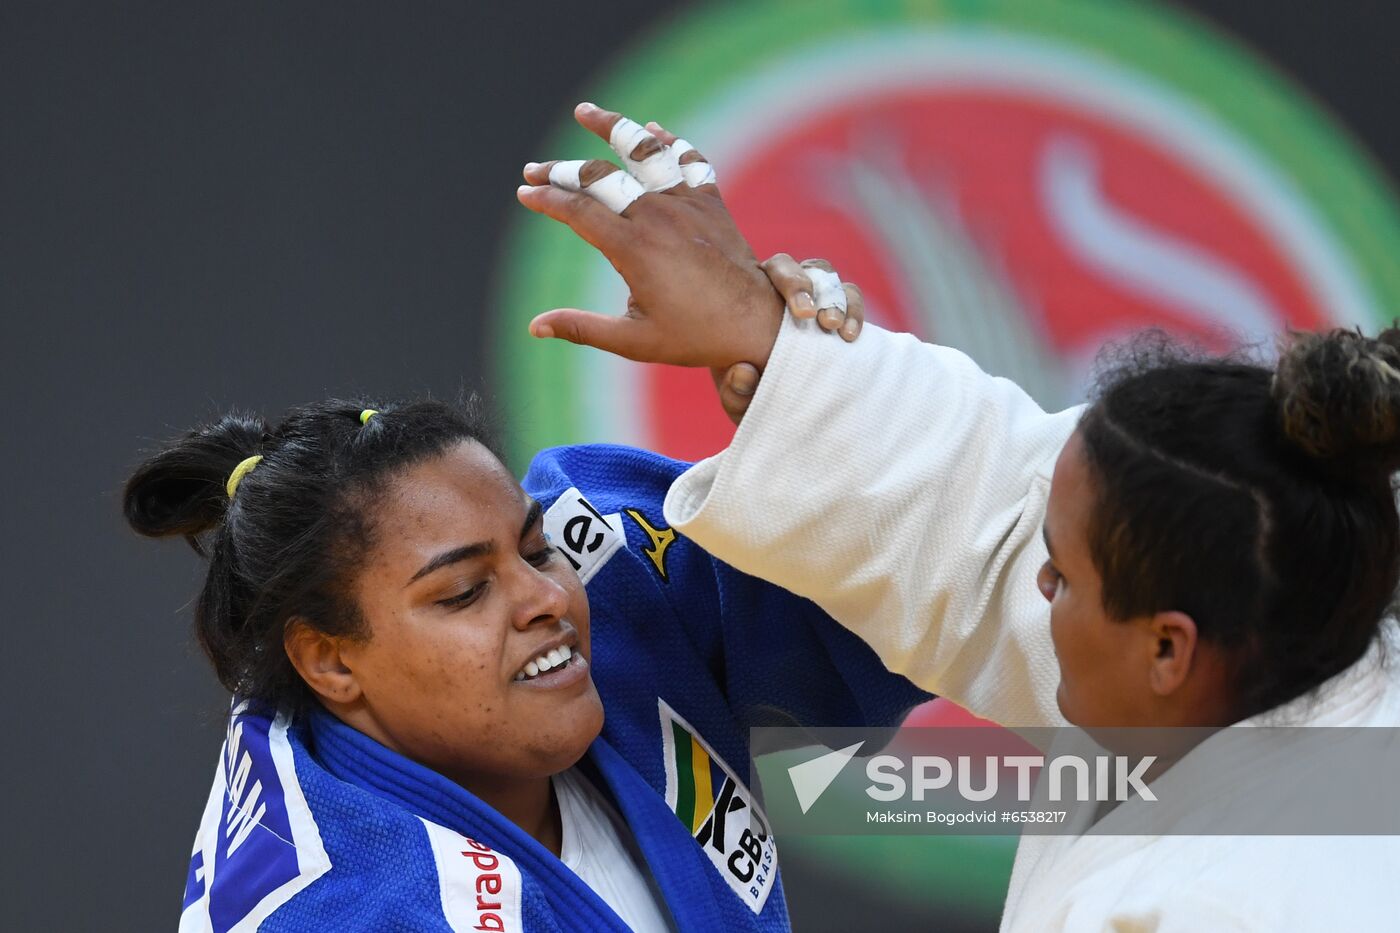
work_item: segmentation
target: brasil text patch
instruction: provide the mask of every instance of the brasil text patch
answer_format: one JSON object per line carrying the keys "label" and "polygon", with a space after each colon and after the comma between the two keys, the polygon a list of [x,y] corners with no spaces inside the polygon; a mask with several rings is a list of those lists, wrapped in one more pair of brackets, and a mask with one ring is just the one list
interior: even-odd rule
{"label": "brasil text patch", "polygon": [[666,802],[684,825],[735,894],[756,914],[761,912],[775,883],[777,872],[776,846],[767,819],[755,802],[748,788],[692,727],[663,700],[658,699],[666,773]]}

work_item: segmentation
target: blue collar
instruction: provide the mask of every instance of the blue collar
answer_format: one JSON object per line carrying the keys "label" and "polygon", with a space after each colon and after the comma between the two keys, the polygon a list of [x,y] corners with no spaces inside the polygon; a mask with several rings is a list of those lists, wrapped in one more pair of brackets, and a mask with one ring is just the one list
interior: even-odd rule
{"label": "blue collar", "polygon": [[[302,718],[305,744],[315,759],[335,778],[365,790],[420,817],[481,842],[509,856],[546,888],[565,887],[573,896],[572,907],[581,929],[629,931],[615,912],[549,850],[485,802],[442,775],[387,748],[319,708]],[[724,924],[711,883],[696,883],[714,871],[689,833],[661,796],[601,737],[594,742],[584,763],[591,775],[611,797],[636,838],[680,931],[714,931]]]}
{"label": "blue collar", "polygon": [[419,817],[470,837],[508,856],[546,892],[546,901],[557,904],[553,891],[568,890],[573,916],[577,917],[580,929],[625,932],[629,929],[603,900],[544,846],[482,800],[440,774],[385,747],[319,708],[304,718],[307,749],[330,775],[398,806]]}

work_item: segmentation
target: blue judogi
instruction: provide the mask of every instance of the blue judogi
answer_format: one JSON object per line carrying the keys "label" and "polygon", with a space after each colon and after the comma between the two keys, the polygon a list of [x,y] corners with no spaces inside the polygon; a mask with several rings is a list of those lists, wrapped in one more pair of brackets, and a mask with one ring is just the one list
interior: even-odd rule
{"label": "blue judogi", "polygon": [[[892,725],[928,695],[885,669],[872,650],[806,600],[728,568],[664,526],[661,503],[683,464],[639,450],[598,445],[547,450],[536,457],[522,485],[545,507],[544,530],[585,581],[592,613],[592,673],[607,714],[604,729],[579,766],[613,802],[635,836],[679,931],[788,930],[789,924],[777,868],[776,845],[746,786],[749,728],[764,725]],[[548,850],[467,791],[319,711],[295,720],[240,703],[235,706],[190,867],[180,931],[624,931],[616,914]]]}

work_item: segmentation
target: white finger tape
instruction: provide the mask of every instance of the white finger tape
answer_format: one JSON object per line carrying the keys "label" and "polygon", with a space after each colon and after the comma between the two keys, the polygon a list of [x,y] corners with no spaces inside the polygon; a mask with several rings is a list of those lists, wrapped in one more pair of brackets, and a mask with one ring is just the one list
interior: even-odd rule
{"label": "white finger tape", "polygon": [[684,178],[678,163],[679,154],[671,147],[661,145],[658,151],[642,160],[633,160],[630,155],[640,143],[655,137],[642,126],[629,118],[621,117],[614,125],[610,135],[610,146],[622,161],[628,172],[633,176],[650,192],[666,190],[683,182]]}
{"label": "white finger tape", "polygon": [[844,313],[847,309],[847,296],[840,279],[836,273],[813,267],[803,267],[812,283],[814,303],[818,309],[837,308]]}
{"label": "white finger tape", "polygon": [[703,161],[697,161],[680,166],[681,173],[689,187],[697,187],[709,184],[715,184],[717,180],[715,172],[710,163]]}
{"label": "white finger tape", "polygon": [[549,180],[552,185],[576,192],[581,190],[579,175],[584,161],[580,160],[558,161],[550,168]]}
{"label": "white finger tape", "polygon": [[[712,165],[703,159],[679,165],[682,176],[689,187],[698,187],[702,185],[716,183],[716,176]],[[688,152],[694,151],[694,147],[683,139],[678,139],[670,146],[678,160]]]}
{"label": "white finger tape", "polygon": [[581,168],[587,163],[583,160],[559,161],[550,168],[549,179],[551,184],[566,190],[587,194],[619,214],[646,192],[639,182],[626,172],[614,171],[586,187],[581,185],[579,177]]}

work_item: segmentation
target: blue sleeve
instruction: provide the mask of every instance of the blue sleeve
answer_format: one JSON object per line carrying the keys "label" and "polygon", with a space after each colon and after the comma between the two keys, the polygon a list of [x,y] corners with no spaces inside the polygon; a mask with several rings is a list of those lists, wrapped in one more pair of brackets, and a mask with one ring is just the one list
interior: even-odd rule
{"label": "blue sleeve", "polygon": [[[629,638],[682,638],[724,697],[738,722],[745,726],[885,726],[899,723],[910,708],[932,697],[900,675],[888,671],[872,649],[806,599],[729,567],[665,526],[661,506],[670,484],[689,465],[633,448],[605,445],[546,449],[535,458],[524,481],[525,489],[547,507],[571,489],[579,490],[599,515],[622,527],[627,544],[587,586],[595,620],[613,618]],[[645,614],[645,628],[636,628],[638,614]],[[570,540],[563,548],[587,542]]]}

